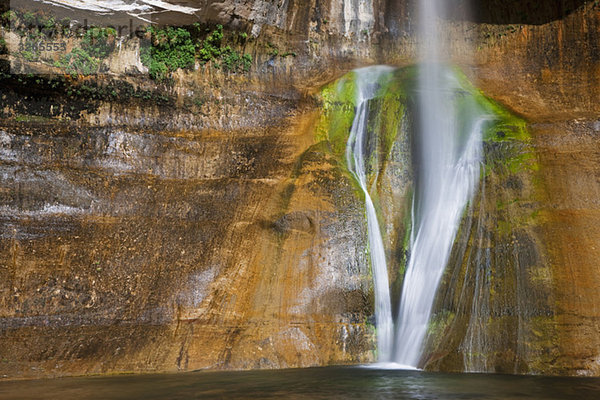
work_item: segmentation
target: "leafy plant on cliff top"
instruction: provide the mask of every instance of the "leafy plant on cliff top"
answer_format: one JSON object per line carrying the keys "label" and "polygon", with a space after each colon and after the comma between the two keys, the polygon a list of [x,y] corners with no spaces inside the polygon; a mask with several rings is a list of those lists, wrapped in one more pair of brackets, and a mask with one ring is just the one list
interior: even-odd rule
{"label": "leafy plant on cliff top", "polygon": [[112,28],[104,28],[92,27],[84,33],[80,43],[80,47],[75,47],[71,52],[60,57],[60,59],[54,63],[54,66],[64,69],[67,74],[74,75],[90,75],[99,72],[102,63],[102,59],[106,58],[113,50],[115,46],[116,31]]}
{"label": "leafy plant on cliff top", "polygon": [[114,48],[114,45],[116,33],[115,29],[111,28],[103,28],[93,27],[87,30],[83,36],[81,47],[92,57],[97,58],[106,58]]}
{"label": "leafy plant on cliff top", "polygon": [[[222,53],[221,44],[223,37],[223,25],[217,25],[216,29],[211,33],[202,41],[200,42],[199,47],[198,57],[201,63],[204,64],[220,57]],[[199,25],[196,26],[199,28]]]}
{"label": "leafy plant on cliff top", "polygon": [[167,27],[166,29],[161,29],[149,26],[148,30],[151,34],[152,40],[152,46],[142,48],[140,55],[142,63],[148,67],[151,78],[159,81],[165,79],[167,74],[180,68],[185,69],[193,66],[195,61],[195,53],[196,49],[189,31],[182,28]]}
{"label": "leafy plant on cliff top", "polygon": [[[216,67],[222,67],[224,71],[237,72],[245,72],[249,71],[252,63],[252,57],[248,54],[242,54],[228,45],[222,46],[223,37],[223,25],[217,25],[216,29],[203,40],[199,42],[198,58],[202,65],[210,62],[214,62]],[[247,38],[247,34],[243,33],[240,36],[244,42]]]}
{"label": "leafy plant on cliff top", "polygon": [[7,51],[7,47],[5,39],[2,37],[0,37],[0,54],[6,54],[8,50]]}
{"label": "leafy plant on cliff top", "polygon": [[224,70],[233,72],[242,71],[246,72],[250,70],[252,62],[251,56],[247,54],[242,55],[228,46],[224,50],[221,57]]}
{"label": "leafy plant on cliff top", "polygon": [[221,68],[226,71],[237,72],[248,72],[252,63],[252,57],[248,54],[242,54],[231,47],[222,45],[224,37],[222,25],[217,25],[215,30],[211,32],[203,39],[196,39],[202,27],[197,23],[191,28],[174,28],[170,27],[162,29],[152,27],[148,29],[152,37],[152,46],[141,50],[141,62],[148,67],[150,75],[153,79],[161,81],[171,73],[180,68],[185,69],[192,67],[197,59],[203,65],[212,62],[215,68]]}
{"label": "leafy plant on cliff top", "polygon": [[59,61],[55,62],[55,66],[65,69],[65,72],[71,75],[90,75],[96,73],[99,67],[99,60],[91,56],[82,48],[75,48],[69,53],[61,57]]}

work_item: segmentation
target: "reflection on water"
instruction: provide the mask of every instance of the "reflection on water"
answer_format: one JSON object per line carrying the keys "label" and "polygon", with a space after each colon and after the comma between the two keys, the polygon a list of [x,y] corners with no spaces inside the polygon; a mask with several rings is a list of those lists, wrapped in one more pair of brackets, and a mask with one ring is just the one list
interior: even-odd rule
{"label": "reflection on water", "polygon": [[0,382],[0,399],[157,399],[258,398],[324,399],[337,398],[372,399],[475,399],[479,400],[548,399],[600,399],[600,379],[495,375],[439,374],[414,371],[388,370],[352,367],[333,367],[291,370],[233,372],[203,372],[180,374],[147,375],[57,379],[51,380]]}

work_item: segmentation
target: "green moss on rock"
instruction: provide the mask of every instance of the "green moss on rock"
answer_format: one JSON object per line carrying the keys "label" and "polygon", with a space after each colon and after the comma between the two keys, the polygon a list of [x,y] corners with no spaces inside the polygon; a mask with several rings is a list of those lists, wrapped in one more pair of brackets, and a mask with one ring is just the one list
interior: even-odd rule
{"label": "green moss on rock", "polygon": [[316,131],[316,138],[317,142],[326,141],[330,143],[332,153],[341,159],[345,159],[345,151],[348,138],[354,120],[356,108],[356,73],[350,72],[339,80],[324,87],[321,93],[322,105],[322,115]]}

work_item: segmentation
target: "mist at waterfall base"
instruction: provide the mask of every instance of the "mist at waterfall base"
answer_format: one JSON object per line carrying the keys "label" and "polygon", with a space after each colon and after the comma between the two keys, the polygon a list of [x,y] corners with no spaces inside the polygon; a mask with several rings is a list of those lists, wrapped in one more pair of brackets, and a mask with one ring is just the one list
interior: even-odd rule
{"label": "mist at waterfall base", "polygon": [[61,399],[115,400],[120,399],[245,399],[249,398],[264,399],[282,398],[291,399],[329,399],[333,398],[356,399],[387,399],[510,400],[525,399],[529,400],[576,399],[600,399],[600,379],[594,378],[544,377],[477,374],[447,374],[410,371],[366,369],[351,367],[328,367],[322,368],[234,372],[204,372],[173,374],[69,378],[34,381],[14,381],[0,382],[0,398],[17,400],[38,398]]}

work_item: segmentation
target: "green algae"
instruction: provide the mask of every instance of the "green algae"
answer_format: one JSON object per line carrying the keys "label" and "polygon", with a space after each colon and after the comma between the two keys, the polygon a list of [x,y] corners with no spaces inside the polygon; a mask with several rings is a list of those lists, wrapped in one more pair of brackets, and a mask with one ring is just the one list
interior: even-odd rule
{"label": "green algae", "polygon": [[[452,98],[459,132],[469,132],[472,122],[483,116],[486,120],[482,129],[482,138],[484,145],[484,166],[481,179],[494,174],[506,180],[525,171],[536,171],[538,167],[526,121],[489,97],[471,83],[465,74],[458,67],[447,67],[454,80]],[[381,227],[385,221],[382,208],[381,175],[388,168],[398,168],[390,164],[394,143],[402,139],[401,134],[412,135],[418,77],[418,66],[408,66],[380,76],[376,93],[368,102],[367,142],[365,146],[367,169],[367,183]],[[349,72],[341,78],[323,87],[320,94],[322,113],[317,125],[315,138],[318,143],[327,143],[327,148],[337,161],[340,169],[345,176],[349,177],[356,187],[355,193],[364,201],[364,196],[353,176],[348,171],[346,156],[346,147],[356,112],[357,72]],[[404,233],[401,245],[407,253],[409,229]],[[499,229],[508,234],[512,229],[508,222]],[[402,162],[411,163],[411,154],[402,156]],[[410,227],[412,222],[403,221],[403,227]],[[498,209],[505,208],[502,200]],[[511,201],[517,203],[522,199],[516,198]]]}
{"label": "green algae", "polygon": [[433,316],[430,320],[428,324],[427,331],[428,335],[436,336],[440,336],[444,334],[448,330],[455,318],[457,314],[448,310],[443,310],[443,311]]}
{"label": "green algae", "polygon": [[339,80],[326,86],[321,92],[322,106],[322,114],[316,132],[316,136],[317,142],[326,141],[330,143],[332,153],[345,162],[345,148],[355,115],[356,107],[356,73],[350,72]]}
{"label": "green algae", "polygon": [[[486,95],[472,84],[458,67],[451,67],[451,71],[456,82],[453,98],[459,132],[468,132],[470,123],[479,115],[488,116],[483,128],[482,137],[489,155],[486,159],[486,172],[491,168],[499,170],[497,163],[501,163],[505,174],[517,173],[523,169],[538,170],[538,164],[531,146],[531,137],[525,120]],[[378,82],[379,88],[374,97],[369,102],[369,115],[367,128],[377,139],[377,151],[371,151],[367,161],[372,168],[372,175],[377,176],[378,172],[383,168],[402,125],[407,123],[413,112],[418,70],[416,66],[409,66],[383,75]],[[322,112],[316,131],[316,141],[329,141],[332,152],[338,159],[341,165],[346,169],[345,151],[349,134],[355,117],[356,107],[357,73],[349,72],[338,80],[327,85],[321,90]]]}
{"label": "green algae", "polygon": [[[507,302],[505,295],[517,273],[530,265],[538,265],[534,240],[522,240],[533,236],[532,227],[537,223],[538,213],[535,209],[535,179],[539,167],[526,120],[486,95],[469,82],[465,74],[457,68],[450,68],[455,83],[452,98],[459,132],[471,131],[473,121],[483,117],[482,136],[484,157],[481,172],[481,192],[468,206],[463,215],[461,229],[457,236],[453,252],[463,252],[454,260],[459,264],[449,267],[440,289],[447,288],[434,310],[428,328],[428,347],[438,354],[450,354],[444,362],[459,363],[466,357],[473,367],[489,361],[509,370],[510,358],[497,353],[495,346],[471,348],[461,343],[470,323],[471,306],[461,302],[474,300],[476,296],[483,296],[479,301],[492,308],[481,311],[482,319],[478,334],[493,340],[508,326],[513,327],[515,317],[487,315],[500,307],[517,307]],[[391,208],[386,202],[391,200],[381,187],[391,181],[382,179],[388,168],[397,169],[398,165],[393,165],[394,146],[406,134],[409,139],[413,136],[416,104],[417,67],[398,68],[380,78],[375,96],[368,103],[367,139],[365,145],[365,160],[367,164],[367,184],[382,228],[391,216],[382,215]],[[358,184],[348,171],[345,151],[356,110],[356,74],[352,72],[323,88],[320,95],[323,107],[316,131],[316,140],[325,146],[337,162],[338,168],[358,188]],[[408,258],[412,220],[409,212],[402,215],[402,221],[392,221],[394,229],[400,229],[394,249],[388,248],[394,234],[382,229],[388,253],[396,259],[388,260],[388,266],[397,270],[392,275],[392,293],[395,298],[400,293]],[[535,360],[553,341],[541,340],[536,332],[546,333],[553,338],[553,325],[550,316],[548,321],[530,321],[531,331],[524,333],[522,339],[527,341],[527,350],[523,357]],[[471,274],[479,268],[472,265],[479,256],[488,257],[484,291],[461,297],[461,290],[474,290]],[[398,157],[403,162],[412,163],[409,146],[407,156]],[[412,181],[405,195],[408,202],[412,201]],[[487,211],[486,215],[472,211],[480,207],[481,201]],[[525,249],[525,255],[517,260],[515,254],[520,249]],[[530,361],[530,370],[537,371],[541,367]],[[534,277],[537,284],[544,286],[545,279]],[[361,190],[355,190],[356,195],[364,200]],[[523,361],[519,360],[518,370],[525,368]],[[523,351],[510,347],[515,354]],[[487,246],[492,246],[492,253],[488,253]],[[405,206],[396,204],[391,209]],[[531,260],[522,259],[531,255]]]}
{"label": "green algae", "polygon": [[[474,113],[482,114],[487,116],[487,120],[483,128],[482,137],[486,154],[485,161],[485,169],[484,173],[488,174],[492,168],[503,175],[515,174],[523,170],[529,170],[536,171],[539,167],[531,143],[531,137],[526,120],[517,115],[496,101],[488,97],[480,90],[472,85],[464,73],[457,68],[453,68],[454,75],[462,90],[455,95],[455,103],[458,111],[459,123],[472,119]],[[467,128],[463,125],[462,132]]]}

